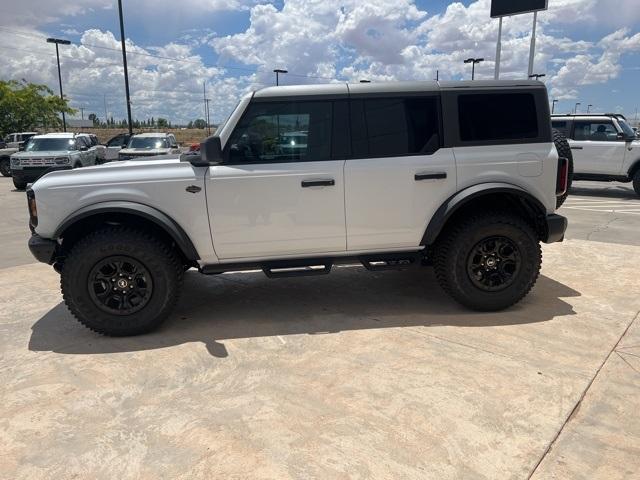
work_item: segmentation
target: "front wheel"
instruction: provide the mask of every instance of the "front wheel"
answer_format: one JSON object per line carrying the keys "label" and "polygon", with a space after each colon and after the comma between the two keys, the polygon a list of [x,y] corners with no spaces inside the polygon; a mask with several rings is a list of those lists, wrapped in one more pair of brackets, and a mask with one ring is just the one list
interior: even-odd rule
{"label": "front wheel", "polygon": [[23,190],[26,188],[27,184],[28,183],[21,180],[19,180],[14,177],[12,180],[13,180],[14,187],[18,190]]}
{"label": "front wheel", "polygon": [[183,278],[182,265],[176,253],[164,243],[147,233],[125,227],[112,227],[93,232],[76,243],[67,256],[62,266],[61,287],[66,305],[79,322],[93,331],[110,336],[126,336],[146,333],[158,327],[170,313],[178,298]]}
{"label": "front wheel", "polygon": [[10,160],[9,158],[3,158],[1,159],[0,160],[0,174],[5,177],[11,177]]}
{"label": "front wheel", "polygon": [[530,225],[517,216],[505,213],[496,212],[475,215],[462,219],[444,232],[435,249],[435,271],[439,282],[443,289],[458,302],[471,309],[482,311],[494,311],[506,308],[521,300],[530,290],[536,282],[541,266],[541,250],[536,234]]}

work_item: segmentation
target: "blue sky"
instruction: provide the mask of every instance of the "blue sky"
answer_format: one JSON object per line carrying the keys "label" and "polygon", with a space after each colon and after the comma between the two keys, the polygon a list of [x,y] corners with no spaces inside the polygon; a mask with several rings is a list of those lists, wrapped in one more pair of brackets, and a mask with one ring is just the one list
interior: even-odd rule
{"label": "blue sky", "polygon": [[[134,117],[165,116],[178,123],[202,117],[202,84],[206,84],[215,122],[222,120],[243,92],[273,83],[273,67],[289,68],[282,83],[301,83],[369,79],[375,81],[434,78],[436,68],[443,79],[469,78],[469,68],[461,62],[468,56],[484,56],[487,60],[477,68],[477,78],[493,78],[497,21],[489,18],[489,0],[454,2],[443,1],[381,0],[288,0],[268,3],[255,0],[124,0],[126,35],[130,42],[131,81]],[[120,63],[117,3],[113,0],[23,0],[19,3],[0,5],[0,51],[5,59],[0,65],[0,77],[45,83],[57,90],[54,49],[43,41],[49,35],[61,36],[75,42],[62,53],[63,83],[73,106],[104,116],[105,102],[108,115],[124,118],[122,69]],[[535,72],[545,73],[551,97],[560,99],[557,111],[570,111],[577,102],[596,110],[622,111],[632,118],[640,102],[640,7],[637,0],[549,0],[550,10],[539,15],[539,33]],[[522,78],[526,75],[531,15],[504,19],[502,78]]]}

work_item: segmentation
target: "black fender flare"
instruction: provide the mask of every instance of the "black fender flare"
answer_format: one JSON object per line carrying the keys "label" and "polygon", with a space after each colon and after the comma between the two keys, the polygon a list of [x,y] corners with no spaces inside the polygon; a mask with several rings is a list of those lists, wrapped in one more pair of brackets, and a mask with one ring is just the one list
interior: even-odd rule
{"label": "black fender flare", "polygon": [[426,229],[420,244],[424,246],[433,244],[449,219],[456,211],[473,200],[490,194],[501,193],[513,195],[522,200],[532,208],[535,215],[540,215],[543,219],[546,215],[546,210],[543,204],[536,198],[524,189],[516,185],[498,182],[488,183],[477,184],[466,188],[449,197],[435,212]]}
{"label": "black fender flare", "polygon": [[179,224],[162,212],[153,207],[138,203],[126,201],[109,201],[86,206],[76,211],[67,217],[62,222],[55,231],[53,238],[56,239],[60,238],[66,230],[78,222],[86,218],[96,215],[108,213],[115,213],[128,214],[140,217],[152,222],[167,233],[175,242],[188,260],[195,261],[200,258],[198,253],[189,237]]}
{"label": "black fender flare", "polygon": [[633,162],[628,170],[627,175],[627,176],[629,180],[633,180],[633,178],[635,174],[639,169],[640,171],[640,157]]}

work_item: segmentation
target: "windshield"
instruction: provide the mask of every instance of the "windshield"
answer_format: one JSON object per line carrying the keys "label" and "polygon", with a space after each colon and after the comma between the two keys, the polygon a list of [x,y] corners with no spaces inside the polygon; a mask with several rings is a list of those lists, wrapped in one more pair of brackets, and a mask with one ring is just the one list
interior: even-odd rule
{"label": "windshield", "polygon": [[32,138],[27,141],[25,148],[25,151],[60,151],[75,150],[75,141],[71,138]]}
{"label": "windshield", "polygon": [[618,123],[621,128],[626,136],[630,137],[634,137],[637,135],[636,134],[630,126],[623,120],[619,118],[617,119]]}
{"label": "windshield", "polygon": [[168,143],[166,138],[154,137],[137,137],[133,136],[128,144],[128,148],[151,149],[168,148]]}

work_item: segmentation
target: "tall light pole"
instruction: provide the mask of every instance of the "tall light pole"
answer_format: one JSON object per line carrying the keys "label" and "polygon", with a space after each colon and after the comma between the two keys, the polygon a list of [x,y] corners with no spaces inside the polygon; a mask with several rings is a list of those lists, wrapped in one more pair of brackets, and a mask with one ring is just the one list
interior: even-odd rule
{"label": "tall light pole", "polygon": [[587,109],[587,113],[590,113],[590,109],[593,105],[592,104],[588,104]]}
{"label": "tall light pole", "polygon": [[284,74],[288,73],[288,70],[284,69],[274,69],[273,71],[276,75],[276,86],[279,86],[279,74]]}
{"label": "tall light pole", "polygon": [[209,136],[211,135],[210,120],[210,115],[209,102],[212,100],[208,98],[205,98],[206,109],[206,113],[207,131]]}
{"label": "tall light pole", "polygon": [[580,104],[582,103],[578,102],[575,104],[574,113],[574,114],[578,114],[577,113],[578,106],[582,105]]}
{"label": "tall light pole", "polygon": [[559,102],[559,100],[555,99],[552,102],[552,107],[551,111],[552,115],[554,113],[555,105],[555,104]]}
{"label": "tall light pole", "polygon": [[122,4],[122,0],[118,0],[119,18],[122,50],[125,84],[126,102],[127,108],[128,122],[128,126],[129,134],[132,135],[133,134],[132,130],[131,107],[129,86],[128,73],[126,53],[125,38],[123,16]]}
{"label": "tall light pole", "polygon": [[[57,63],[59,82],[60,98],[64,101],[62,86],[61,73],[59,55],[59,50],[58,45],[60,44],[65,45],[69,45],[71,42],[68,40],[53,38],[47,38],[47,43],[54,43],[56,50]],[[66,132],[66,119],[64,109],[62,112],[63,127],[63,131]]]}
{"label": "tall light pole", "polygon": [[539,80],[541,78],[546,76],[546,74],[532,74],[527,77],[529,78],[534,78],[535,80]]}
{"label": "tall light pole", "polygon": [[485,60],[483,59],[485,58],[469,58],[465,60],[464,61],[465,64],[470,63],[472,64],[472,80],[474,80],[475,72],[475,64],[477,64]]}

